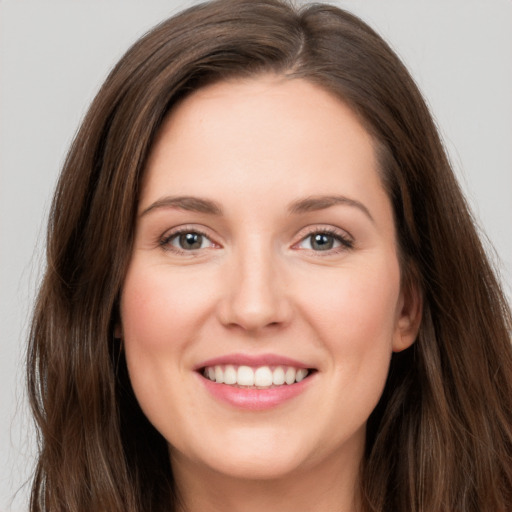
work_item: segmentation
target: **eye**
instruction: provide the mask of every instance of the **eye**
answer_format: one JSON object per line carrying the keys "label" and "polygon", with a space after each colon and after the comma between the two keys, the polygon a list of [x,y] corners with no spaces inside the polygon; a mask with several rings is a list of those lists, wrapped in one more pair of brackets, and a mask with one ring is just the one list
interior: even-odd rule
{"label": "eye", "polygon": [[194,251],[215,246],[215,244],[204,234],[200,232],[192,230],[187,230],[185,231],[175,232],[167,236],[161,241],[161,245],[169,249],[174,250],[179,252],[184,251]]}
{"label": "eye", "polygon": [[330,251],[342,248],[353,248],[353,242],[349,239],[341,234],[328,231],[316,231],[308,235],[299,242],[296,247],[303,249],[319,252],[324,251]]}

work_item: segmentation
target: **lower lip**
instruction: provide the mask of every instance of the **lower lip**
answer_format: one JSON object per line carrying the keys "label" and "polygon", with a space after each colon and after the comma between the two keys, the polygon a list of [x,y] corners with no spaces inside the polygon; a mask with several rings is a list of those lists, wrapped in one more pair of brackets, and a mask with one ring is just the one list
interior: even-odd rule
{"label": "lower lip", "polygon": [[214,382],[198,374],[198,375],[206,389],[217,399],[232,406],[237,408],[255,411],[269,409],[280,405],[296,397],[301,394],[306,390],[314,376],[312,374],[300,382],[289,385],[285,384],[277,387],[265,389],[247,388],[242,388]]}

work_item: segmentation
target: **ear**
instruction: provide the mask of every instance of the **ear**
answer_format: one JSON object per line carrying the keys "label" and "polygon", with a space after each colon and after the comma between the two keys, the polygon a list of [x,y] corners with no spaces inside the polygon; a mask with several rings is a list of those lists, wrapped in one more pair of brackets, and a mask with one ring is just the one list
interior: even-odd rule
{"label": "ear", "polygon": [[417,282],[409,282],[403,283],[398,306],[394,338],[393,341],[393,352],[399,352],[404,350],[412,345],[416,339],[421,322],[423,305],[423,297]]}

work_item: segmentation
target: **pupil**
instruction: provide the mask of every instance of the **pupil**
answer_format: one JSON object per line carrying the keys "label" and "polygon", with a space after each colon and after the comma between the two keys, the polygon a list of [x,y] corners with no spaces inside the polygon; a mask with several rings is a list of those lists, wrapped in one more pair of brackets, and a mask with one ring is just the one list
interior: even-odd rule
{"label": "pupil", "polygon": [[317,234],[313,236],[312,244],[312,248],[316,250],[330,250],[333,246],[333,237],[329,235],[323,234]]}
{"label": "pupil", "polygon": [[202,235],[195,233],[188,233],[180,235],[180,244],[183,249],[197,249],[201,248],[202,242]]}

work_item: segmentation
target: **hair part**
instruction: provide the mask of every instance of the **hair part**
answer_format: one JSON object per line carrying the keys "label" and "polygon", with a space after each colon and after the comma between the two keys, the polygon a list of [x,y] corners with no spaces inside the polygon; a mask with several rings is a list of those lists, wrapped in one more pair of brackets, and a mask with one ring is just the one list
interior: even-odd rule
{"label": "hair part", "polygon": [[47,267],[36,304],[29,345],[27,374],[30,400],[39,432],[40,452],[32,489],[31,512],[67,511],[158,512],[178,506],[166,442],[144,416],[133,394],[119,340],[114,339],[119,297],[131,252],[140,186],[147,158],[162,122],[179,100],[207,84],[234,78],[251,78],[266,73],[307,80],[325,89],[349,105],[374,139],[383,182],[393,205],[404,286],[417,286],[424,298],[423,320],[417,341],[406,351],[394,354],[384,394],[368,422],[366,452],[361,471],[361,493],[364,512],[475,512],[484,510],[504,512],[512,508],[512,364],[510,310],[483,249],[464,198],[455,179],[429,111],[409,73],[388,45],[368,26],[352,14],[332,6],[315,4],[296,9],[284,1],[219,0],[196,6],[160,24],[133,45],[109,75],[90,108],[68,154],[55,194],[48,227]]}

